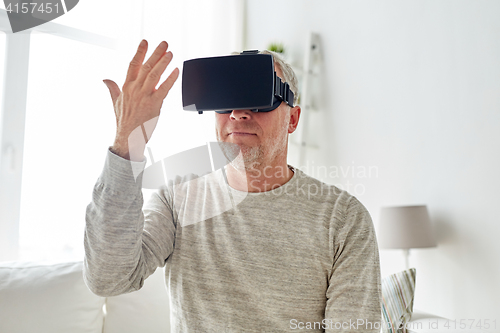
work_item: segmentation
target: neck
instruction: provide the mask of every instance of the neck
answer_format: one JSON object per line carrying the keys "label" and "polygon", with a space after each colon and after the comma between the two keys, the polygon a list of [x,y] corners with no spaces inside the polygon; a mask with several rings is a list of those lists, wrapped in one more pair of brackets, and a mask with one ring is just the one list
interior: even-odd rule
{"label": "neck", "polygon": [[236,169],[232,164],[228,164],[226,169],[227,173],[227,178],[230,186],[236,190],[248,192],[264,192],[272,190],[285,184],[292,178],[294,173],[288,166],[286,162],[286,157],[278,163],[261,164],[248,170],[244,170]]}

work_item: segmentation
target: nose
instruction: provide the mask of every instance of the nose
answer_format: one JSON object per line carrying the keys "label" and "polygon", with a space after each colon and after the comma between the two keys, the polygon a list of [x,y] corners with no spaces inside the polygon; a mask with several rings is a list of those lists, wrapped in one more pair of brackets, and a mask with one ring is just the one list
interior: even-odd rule
{"label": "nose", "polygon": [[252,111],[250,110],[233,110],[231,114],[230,115],[230,119],[233,120],[246,120],[250,119],[252,115]]}

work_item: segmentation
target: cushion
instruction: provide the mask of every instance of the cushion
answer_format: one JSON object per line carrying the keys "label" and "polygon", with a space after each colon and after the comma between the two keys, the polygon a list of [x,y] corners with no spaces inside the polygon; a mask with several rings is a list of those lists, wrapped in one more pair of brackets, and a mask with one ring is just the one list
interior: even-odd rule
{"label": "cushion", "polygon": [[83,281],[82,270],[82,262],[77,262],[43,265],[34,263],[12,262],[0,263],[0,332],[19,333],[33,332],[42,333],[67,332],[76,333],[102,333],[104,298],[97,296],[90,292]]}
{"label": "cushion", "polygon": [[416,273],[415,267],[386,277],[382,281],[382,318],[384,322],[382,332],[391,333],[407,333],[406,324],[411,318],[413,309]]}
{"label": "cushion", "polygon": [[135,333],[139,332],[156,333],[166,333],[170,332],[170,316],[169,295],[165,284],[164,269],[157,269],[156,272],[146,279],[143,286],[140,290],[131,293],[106,298],[106,316],[103,333]]}

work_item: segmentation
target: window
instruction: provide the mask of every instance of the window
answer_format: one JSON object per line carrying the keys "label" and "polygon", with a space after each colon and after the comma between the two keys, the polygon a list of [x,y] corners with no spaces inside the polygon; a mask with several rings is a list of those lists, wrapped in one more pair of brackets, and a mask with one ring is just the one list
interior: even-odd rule
{"label": "window", "polygon": [[[83,234],[86,206],[90,202],[93,186],[102,169],[107,148],[114,141],[115,127],[114,113],[108,90],[102,81],[106,78],[114,80],[120,87],[123,83],[128,66],[140,40],[145,36],[150,45],[147,57],[161,40],[167,40],[175,56],[164,77],[175,67],[182,68],[182,60],[199,56],[224,54],[241,49],[241,36],[235,36],[234,31],[242,32],[243,28],[231,29],[232,25],[243,24],[241,4],[236,8],[232,0],[203,2],[171,0],[153,4],[140,2],[114,0],[104,4],[96,0],[78,3],[75,8],[53,22],[83,30],[79,33],[97,33],[116,39],[116,50],[64,38],[56,34],[31,32],[22,178],[20,221],[9,221],[4,223],[19,224],[19,260],[45,260],[58,261],[83,259]],[[199,114],[182,111],[180,78],[163,104],[161,117],[149,146],[157,160],[215,139],[213,113]],[[5,36],[0,34],[0,46],[5,45]],[[213,19],[207,20],[208,13]]]}
{"label": "window", "polygon": [[[4,67],[5,57],[6,41],[6,34],[0,31],[0,78],[4,78]],[[3,96],[3,81],[4,80],[0,79],[0,91]],[[2,118],[3,118],[0,113],[0,133],[1,135],[2,122]],[[0,103],[2,103],[2,98],[0,94]]]}
{"label": "window", "polygon": [[99,173],[106,147],[112,144],[115,119],[108,92],[102,81],[102,75],[118,76],[121,62],[116,62],[117,52],[112,50],[46,34],[33,33],[31,38],[25,134],[20,226],[20,239],[21,259],[32,260],[68,260],[82,257],[83,245],[82,239],[86,204],[90,201],[93,185]]}

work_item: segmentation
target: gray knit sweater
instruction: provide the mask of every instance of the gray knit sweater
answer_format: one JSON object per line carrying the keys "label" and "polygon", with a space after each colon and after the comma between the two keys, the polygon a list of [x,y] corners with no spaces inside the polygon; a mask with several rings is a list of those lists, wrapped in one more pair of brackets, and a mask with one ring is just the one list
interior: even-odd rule
{"label": "gray knit sweater", "polygon": [[293,169],[295,175],[284,185],[269,192],[251,193],[234,190],[225,183],[220,170],[204,177],[174,180],[157,192],[143,205],[140,175],[136,180],[134,175],[145,166],[145,162],[130,162],[108,151],[104,169],[95,186],[86,216],[84,278],[89,288],[97,295],[110,296],[134,291],[141,288],[145,279],[159,267],[166,267],[167,286],[171,297],[172,332],[376,332],[381,318],[379,257],[374,228],[368,212],[358,200],[346,192],[308,176],[298,169]]}

